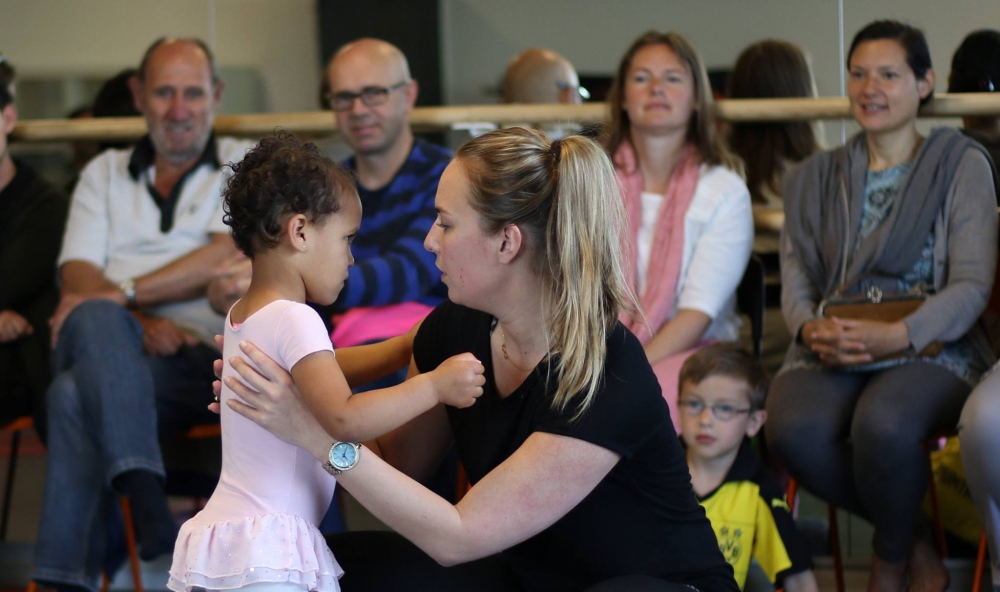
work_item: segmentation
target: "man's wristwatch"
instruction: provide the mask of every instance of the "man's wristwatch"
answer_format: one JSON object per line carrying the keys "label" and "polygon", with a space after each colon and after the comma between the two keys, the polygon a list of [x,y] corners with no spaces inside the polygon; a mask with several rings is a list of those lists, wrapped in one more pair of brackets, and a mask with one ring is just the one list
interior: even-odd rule
{"label": "man's wristwatch", "polygon": [[360,459],[361,443],[341,442],[335,441],[329,451],[327,460],[323,466],[330,474],[336,476],[355,467]]}
{"label": "man's wristwatch", "polygon": [[121,291],[125,298],[127,308],[136,308],[136,288],[133,279],[126,279],[118,284],[118,289]]}

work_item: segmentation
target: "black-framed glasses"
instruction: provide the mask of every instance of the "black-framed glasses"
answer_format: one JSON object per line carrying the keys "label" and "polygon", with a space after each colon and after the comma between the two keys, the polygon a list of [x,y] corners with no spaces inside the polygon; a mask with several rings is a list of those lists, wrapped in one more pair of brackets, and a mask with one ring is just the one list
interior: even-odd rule
{"label": "black-framed glasses", "polygon": [[372,86],[363,88],[360,93],[345,91],[334,93],[327,93],[327,103],[332,110],[337,111],[345,111],[352,108],[355,100],[360,98],[363,104],[368,107],[374,107],[382,105],[386,103],[391,92],[404,87],[409,84],[410,80],[405,80],[389,87],[382,87]]}
{"label": "black-framed glasses", "polygon": [[589,100],[591,96],[590,92],[582,86],[570,84],[570,83],[561,81],[556,83],[557,88],[561,91],[570,90],[585,100]]}
{"label": "black-framed glasses", "polygon": [[[724,421],[731,420],[739,415],[752,413],[753,408],[738,408],[732,405],[721,403],[715,404],[710,407],[712,414],[717,420]],[[706,407],[705,402],[695,399],[689,399],[683,398],[678,400],[678,406],[681,411],[692,417],[697,417],[701,415]]]}

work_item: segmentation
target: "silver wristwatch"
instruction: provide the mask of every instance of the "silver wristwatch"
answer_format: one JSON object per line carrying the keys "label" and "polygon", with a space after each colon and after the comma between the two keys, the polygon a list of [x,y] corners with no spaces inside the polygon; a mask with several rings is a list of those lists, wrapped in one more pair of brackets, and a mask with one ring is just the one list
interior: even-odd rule
{"label": "silver wristwatch", "polygon": [[330,448],[327,459],[323,466],[330,474],[336,476],[355,467],[360,459],[361,443],[341,442],[335,441]]}
{"label": "silver wristwatch", "polygon": [[118,284],[118,289],[121,291],[125,298],[127,308],[135,308],[136,304],[136,289],[134,280],[130,278],[123,281]]}

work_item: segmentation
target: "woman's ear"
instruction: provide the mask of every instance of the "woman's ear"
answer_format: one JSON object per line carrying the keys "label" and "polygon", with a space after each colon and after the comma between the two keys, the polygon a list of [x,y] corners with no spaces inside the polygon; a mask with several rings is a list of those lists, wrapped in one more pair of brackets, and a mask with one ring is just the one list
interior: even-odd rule
{"label": "woman's ear", "polygon": [[507,264],[513,261],[521,251],[524,246],[523,241],[524,237],[520,229],[517,225],[511,224],[502,228],[499,232],[500,243],[498,255],[501,263]]}
{"label": "woman's ear", "polygon": [[288,219],[286,226],[285,239],[294,250],[301,252],[306,252],[308,245],[307,237],[308,233],[307,230],[308,220],[303,214],[296,214]]}
{"label": "woman's ear", "polygon": [[926,73],[925,78],[917,80],[917,86],[919,95],[921,99],[926,98],[933,90],[936,83],[936,72],[931,68]]}

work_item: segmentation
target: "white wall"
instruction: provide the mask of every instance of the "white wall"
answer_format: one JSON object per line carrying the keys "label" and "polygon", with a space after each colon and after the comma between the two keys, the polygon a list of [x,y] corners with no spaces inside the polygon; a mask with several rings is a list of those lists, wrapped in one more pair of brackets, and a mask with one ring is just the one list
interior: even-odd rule
{"label": "white wall", "polygon": [[[649,29],[674,30],[686,35],[696,46],[709,67],[731,66],[742,47],[766,37],[789,40],[803,46],[810,53],[821,95],[839,95],[838,20],[838,0],[442,0],[445,97],[451,103],[496,102],[489,90],[496,86],[508,59],[520,51],[533,46],[549,47],[565,55],[582,73],[612,73],[622,53],[635,37]],[[952,52],[970,30],[985,27],[1000,28],[1000,0],[844,0],[846,45],[857,30],[876,18],[897,18],[923,28],[928,35],[933,60],[939,73],[938,91],[944,91]]]}
{"label": "white wall", "polygon": [[0,5],[0,50],[7,55],[23,75],[34,77],[72,73],[99,76],[110,76],[123,68],[137,65],[144,50],[155,39],[162,36],[196,36],[213,43],[220,66],[249,66],[255,68],[262,79],[265,92],[264,105],[271,111],[299,111],[316,109],[320,72],[315,0],[1,0]]}
{"label": "white wall", "polygon": [[[444,97],[451,104],[495,102],[492,93],[509,58],[526,47],[542,45],[560,51],[584,73],[611,73],[625,47],[640,33],[650,28],[681,31],[695,43],[709,66],[728,66],[745,45],[766,37],[786,39],[804,46],[811,55],[821,95],[838,95],[839,79],[837,0],[441,0]],[[149,42],[162,35],[198,36],[214,41],[217,57],[222,66],[249,66],[259,71],[265,91],[264,104],[269,111],[315,110],[320,71],[315,2],[327,0],[0,0],[0,48],[27,77],[72,72],[109,76],[124,67],[135,65]],[[844,0],[846,40],[868,21],[882,17],[902,18],[926,30],[939,74],[938,90],[944,89],[951,54],[966,32],[984,26],[1000,27],[1000,0]]]}

